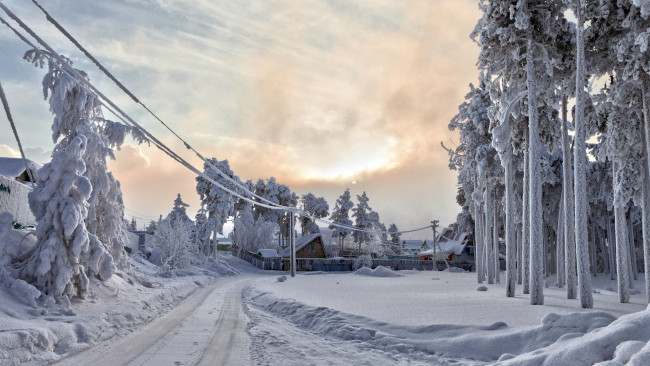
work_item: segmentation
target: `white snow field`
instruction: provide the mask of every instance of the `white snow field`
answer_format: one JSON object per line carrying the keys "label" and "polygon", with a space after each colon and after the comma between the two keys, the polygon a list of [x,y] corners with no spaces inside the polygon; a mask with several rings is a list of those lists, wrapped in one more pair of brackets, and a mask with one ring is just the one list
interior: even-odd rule
{"label": "white snow field", "polygon": [[[4,290],[0,290],[0,365],[7,365],[196,365],[464,365],[504,364],[511,365],[590,365],[605,361],[607,365],[649,365],[650,311],[645,310],[643,295],[637,292],[631,296],[631,304],[620,304],[612,288],[616,282],[604,277],[594,278],[594,310],[581,310],[578,300],[566,300],[564,290],[551,285],[544,289],[545,305],[533,307],[518,285],[516,298],[505,297],[505,284],[484,285],[488,291],[477,291],[476,274],[463,272],[394,271],[381,267],[373,270],[363,268],[354,273],[302,272],[281,282],[282,272],[257,270],[241,260],[228,256],[219,256],[219,269],[210,271],[194,267],[169,278],[158,276],[156,267],[136,257],[131,258],[133,273],[121,273],[104,283],[94,282],[92,295],[85,302],[75,301],[68,310],[60,307],[35,308],[20,302]],[[641,280],[634,287],[641,288]]]}
{"label": "white snow field", "polygon": [[[641,294],[632,295],[631,304],[619,304],[617,294],[610,289],[616,283],[604,277],[594,277],[594,310],[581,310],[579,300],[566,300],[565,290],[552,286],[544,289],[546,306],[531,306],[527,295],[521,295],[521,286],[517,286],[516,298],[505,297],[505,284],[486,285],[488,291],[477,291],[476,273],[402,271],[397,273],[379,267],[373,271],[362,269],[353,274],[317,273],[303,273],[282,283],[270,277],[256,280],[243,293],[251,311],[254,352],[268,364],[283,358],[283,364],[301,365],[306,364],[375,364],[378,358],[382,364],[484,364],[501,363],[515,365],[590,365],[607,360],[612,365],[626,364],[649,365],[650,316]],[[321,339],[319,346],[313,345],[313,336]],[[289,357],[297,353],[301,357]],[[640,280],[635,286],[642,287]]]}

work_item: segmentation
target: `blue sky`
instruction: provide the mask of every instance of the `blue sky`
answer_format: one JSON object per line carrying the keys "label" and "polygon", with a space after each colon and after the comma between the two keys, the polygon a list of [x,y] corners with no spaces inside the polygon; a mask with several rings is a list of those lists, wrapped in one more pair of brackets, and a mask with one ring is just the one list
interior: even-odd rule
{"label": "blue sky", "polygon": [[[440,140],[451,146],[457,139],[446,127],[478,73],[475,66],[478,48],[468,37],[480,15],[475,0],[354,0],[309,1],[119,0],[114,1],[48,0],[41,4],[141,99],[205,156],[229,160],[235,173],[245,180],[274,177],[300,194],[311,192],[328,200],[330,207],[347,186],[354,195],[367,191],[372,206],[387,225],[394,222],[401,228],[420,227],[435,218],[448,225],[457,215],[455,173],[448,171],[446,154],[440,147]],[[194,213],[199,207],[192,174],[153,148],[127,143],[111,166],[123,189],[128,213],[148,218],[167,213],[179,191]],[[28,156],[44,163],[53,146],[50,129],[52,119],[42,95],[40,82],[44,73],[21,59],[27,48],[3,27],[0,31],[0,79],[6,91]],[[27,0],[2,1],[61,53],[71,58],[77,67],[86,71],[95,85],[152,132],[198,166],[202,166],[166,130],[132,102],[47,23],[43,15]],[[0,156],[16,154],[16,145],[7,127],[0,136]]]}

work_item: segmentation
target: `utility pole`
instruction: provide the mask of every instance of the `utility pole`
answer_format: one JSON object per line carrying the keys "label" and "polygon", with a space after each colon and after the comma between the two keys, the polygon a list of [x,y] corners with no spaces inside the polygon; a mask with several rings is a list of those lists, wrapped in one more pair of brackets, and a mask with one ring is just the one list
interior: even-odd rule
{"label": "utility pole", "polygon": [[296,271],[296,261],[295,242],[293,233],[294,225],[294,214],[293,210],[290,210],[289,231],[289,235],[290,253],[291,251],[290,260],[290,267],[291,277],[295,277]]}
{"label": "utility pole", "polygon": [[433,265],[432,270],[437,270],[437,260],[436,249],[437,245],[436,238],[436,230],[439,224],[439,220],[434,220],[432,221],[431,221],[433,233],[432,250],[432,257]]}

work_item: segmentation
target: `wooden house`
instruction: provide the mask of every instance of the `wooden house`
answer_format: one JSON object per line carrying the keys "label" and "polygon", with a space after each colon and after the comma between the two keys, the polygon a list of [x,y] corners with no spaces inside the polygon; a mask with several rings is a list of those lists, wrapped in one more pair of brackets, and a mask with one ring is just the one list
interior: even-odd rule
{"label": "wooden house", "polygon": [[[310,234],[296,239],[295,246],[296,254],[296,258],[326,258],[324,247],[323,236],[319,233],[315,234]],[[283,258],[290,258],[290,248],[288,247],[283,250],[281,254]]]}

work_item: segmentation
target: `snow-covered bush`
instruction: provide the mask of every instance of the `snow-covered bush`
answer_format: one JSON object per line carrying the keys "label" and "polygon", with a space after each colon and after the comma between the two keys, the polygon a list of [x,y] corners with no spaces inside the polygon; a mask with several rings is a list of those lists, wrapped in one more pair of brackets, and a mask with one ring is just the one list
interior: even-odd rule
{"label": "snow-covered bush", "polygon": [[181,268],[194,263],[200,262],[198,248],[192,243],[191,236],[191,232],[182,219],[173,220],[166,218],[159,223],[154,235],[156,244],[156,248],[160,251],[160,261],[164,269],[172,269]]}
{"label": "snow-covered bush", "polygon": [[370,255],[359,255],[355,260],[353,264],[353,270],[356,270],[360,268],[365,267],[371,268],[372,264],[372,259]]}
{"label": "snow-covered bush", "polygon": [[52,297],[58,303],[68,307],[71,298],[76,297],[84,298],[89,290],[89,275],[104,280],[110,278],[114,272],[113,258],[94,234],[88,232],[84,222],[88,214],[88,208],[92,187],[90,182],[83,174],[87,168],[82,158],[86,148],[87,140],[83,135],[78,135],[66,146],[55,151],[52,161],[39,170],[37,183],[34,189],[29,195],[30,206],[38,223],[36,234],[38,241],[28,257],[16,264],[18,278],[22,279],[38,288],[44,295]]}

